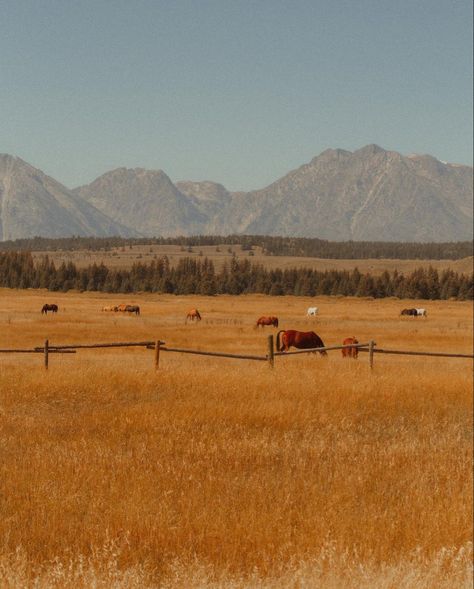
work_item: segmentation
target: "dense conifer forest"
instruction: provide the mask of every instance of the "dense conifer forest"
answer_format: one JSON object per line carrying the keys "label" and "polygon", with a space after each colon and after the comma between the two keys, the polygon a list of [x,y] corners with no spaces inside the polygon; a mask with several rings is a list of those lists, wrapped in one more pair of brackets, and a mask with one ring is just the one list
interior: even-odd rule
{"label": "dense conifer forest", "polygon": [[373,258],[396,259],[423,259],[427,260],[450,259],[455,260],[473,255],[473,241],[438,243],[372,242],[349,241],[345,242],[334,242],[313,238],[299,238],[264,236],[232,235],[230,236],[202,236],[163,238],[127,238],[111,237],[107,238],[75,237],[53,239],[37,237],[30,239],[0,242],[0,251],[17,251],[102,250],[107,251],[113,248],[134,245],[179,245],[185,247],[196,246],[241,245],[244,250],[254,247],[261,247],[265,255],[280,256],[313,257],[333,259],[364,259]]}
{"label": "dense conifer forest", "polygon": [[166,255],[147,264],[135,263],[130,270],[112,269],[103,264],[94,264],[84,268],[78,268],[71,262],[57,266],[46,256],[35,262],[31,252],[0,252],[0,286],[11,288],[45,288],[51,291],[65,291],[72,290],[118,293],[146,292],[202,295],[260,293],[272,295],[301,295],[305,296],[330,295],[361,296],[379,298],[394,296],[401,298],[473,300],[473,287],[474,277],[449,270],[439,272],[435,269],[418,269],[406,275],[396,272],[385,272],[380,276],[363,274],[356,269],[352,271],[319,271],[308,269],[267,270],[261,265],[233,258],[217,272],[212,261],[205,257],[201,259],[183,258],[172,268]]}

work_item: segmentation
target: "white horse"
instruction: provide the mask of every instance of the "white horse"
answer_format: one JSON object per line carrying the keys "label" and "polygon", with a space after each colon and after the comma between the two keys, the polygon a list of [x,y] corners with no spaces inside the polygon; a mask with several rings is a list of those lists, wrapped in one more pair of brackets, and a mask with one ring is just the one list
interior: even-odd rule
{"label": "white horse", "polygon": [[309,307],[307,310],[307,315],[308,317],[312,316],[316,316],[317,315],[319,310],[318,309],[317,307]]}
{"label": "white horse", "polygon": [[427,313],[426,309],[422,308],[416,308],[417,316],[420,316],[427,317]]}

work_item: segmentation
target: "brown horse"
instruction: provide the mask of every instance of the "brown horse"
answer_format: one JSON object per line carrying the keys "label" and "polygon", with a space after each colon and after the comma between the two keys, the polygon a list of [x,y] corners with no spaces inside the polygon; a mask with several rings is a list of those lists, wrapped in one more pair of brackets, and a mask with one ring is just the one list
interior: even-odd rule
{"label": "brown horse", "polygon": [[[307,349],[324,347],[324,344],[320,337],[313,331],[307,332],[303,332],[292,330],[288,330],[286,331],[282,330],[277,333],[276,342],[277,351],[283,352],[283,351],[287,352],[292,345],[298,349]],[[328,355],[325,350],[318,352],[324,356]],[[281,337],[281,346],[280,343],[280,334],[284,334]]]}
{"label": "brown horse", "polygon": [[125,312],[132,313],[133,313],[136,315],[140,315],[140,307],[137,305],[126,305],[126,307]]}
{"label": "brown horse", "polygon": [[[355,348],[344,348],[341,350],[343,358],[347,357],[356,359],[358,356],[358,348],[354,347]],[[354,337],[348,337],[343,340],[343,346],[347,345],[358,344],[358,340]]]}
{"label": "brown horse", "polygon": [[58,305],[56,304],[44,304],[41,311],[41,314],[46,314],[47,316],[48,311],[51,311],[53,313],[57,313],[58,311]]}
{"label": "brown horse", "polygon": [[118,312],[125,312],[127,309],[128,305],[126,304],[121,304],[117,306],[116,306],[114,310]]}
{"label": "brown horse", "polygon": [[262,327],[272,325],[270,326],[278,327],[278,318],[274,316],[262,316],[257,320],[256,325],[257,329],[260,325]]}
{"label": "brown horse", "polygon": [[186,322],[189,318],[189,320],[194,321],[194,320],[199,321],[201,320],[201,316],[198,310],[196,309],[191,309],[187,314],[186,318]]}

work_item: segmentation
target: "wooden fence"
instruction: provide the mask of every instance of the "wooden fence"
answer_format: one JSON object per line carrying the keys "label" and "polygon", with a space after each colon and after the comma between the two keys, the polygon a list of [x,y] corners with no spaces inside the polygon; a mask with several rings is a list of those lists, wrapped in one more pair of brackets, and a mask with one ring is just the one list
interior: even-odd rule
{"label": "wooden fence", "polygon": [[238,354],[216,351],[207,351],[179,348],[166,347],[165,341],[157,340],[134,342],[123,342],[53,345],[46,339],[43,346],[36,347],[32,349],[0,349],[0,354],[5,353],[35,353],[42,354],[45,369],[49,368],[49,354],[75,354],[77,350],[89,349],[141,347],[153,351],[153,365],[156,371],[159,367],[161,352],[189,354],[214,357],[267,362],[272,369],[275,363],[275,358],[284,358],[296,355],[356,348],[360,352],[368,352],[369,368],[373,368],[375,354],[389,354],[413,356],[424,356],[474,359],[474,354],[469,354],[399,350],[383,349],[376,347],[376,342],[371,339],[368,343],[330,346],[285,352],[275,351],[273,334],[267,337],[266,353],[261,355]]}

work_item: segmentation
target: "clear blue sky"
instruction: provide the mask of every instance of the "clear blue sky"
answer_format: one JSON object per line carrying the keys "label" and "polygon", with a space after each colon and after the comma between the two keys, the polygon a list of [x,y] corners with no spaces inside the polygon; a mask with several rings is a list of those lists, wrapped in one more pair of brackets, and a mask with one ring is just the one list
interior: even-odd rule
{"label": "clear blue sky", "polygon": [[449,162],[472,163],[472,9],[470,0],[188,0],[3,0],[0,11],[0,152],[17,155],[71,187],[89,182],[102,173],[120,166],[162,169],[174,180],[216,180],[232,190],[261,188],[331,146],[353,150],[372,142],[405,153],[429,153]]}

